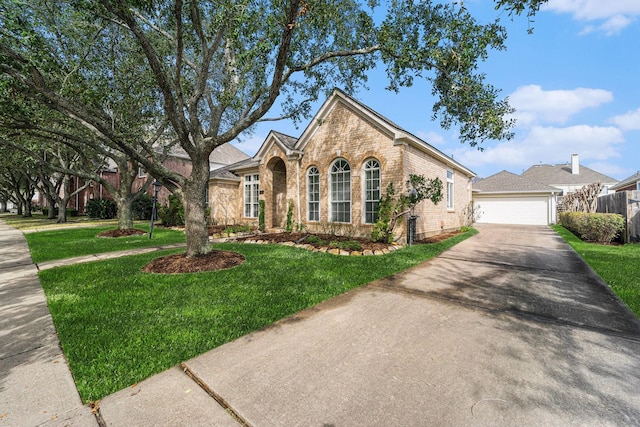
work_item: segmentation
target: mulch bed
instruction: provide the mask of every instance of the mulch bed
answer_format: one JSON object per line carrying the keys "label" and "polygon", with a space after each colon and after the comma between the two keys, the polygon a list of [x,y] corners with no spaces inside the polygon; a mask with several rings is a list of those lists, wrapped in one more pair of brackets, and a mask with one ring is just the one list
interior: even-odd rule
{"label": "mulch bed", "polygon": [[238,253],[226,251],[214,250],[206,254],[193,257],[186,257],[186,253],[175,254],[162,257],[155,259],[146,265],[142,270],[146,272],[167,274],[190,273],[219,270],[231,268],[241,264],[245,261],[245,257]]}
{"label": "mulch bed", "polygon": [[[330,242],[339,242],[356,241],[362,246],[362,250],[381,250],[386,248],[390,245],[380,242],[373,242],[369,239],[349,236],[340,236],[327,234],[305,233],[299,233],[276,233],[258,234],[237,239],[238,242],[242,242],[248,240],[258,240],[267,241],[270,243],[281,243],[292,242],[302,244],[309,244],[318,248],[323,246],[327,246]],[[324,245],[317,243],[312,243],[307,240],[309,236],[315,236],[320,240],[325,241]]]}
{"label": "mulch bed", "polygon": [[98,237],[107,237],[114,238],[130,236],[135,235],[143,235],[147,233],[141,230],[135,229],[122,229],[124,230],[117,229],[114,230],[107,230],[102,232],[98,234]]}
{"label": "mulch bed", "polygon": [[[214,250],[205,255],[187,258],[185,253],[171,255],[155,259],[141,269],[146,272],[168,274],[188,273],[220,270],[234,267],[243,263],[245,259],[242,254],[226,251]],[[237,238],[236,241],[241,242],[248,240],[260,240],[275,244],[291,242],[303,244],[309,244],[315,247],[322,247],[322,243],[311,243],[306,240],[312,235],[325,242],[324,247],[330,242],[338,242],[357,241],[362,246],[362,250],[380,251],[390,246],[380,242],[373,242],[369,239],[349,236],[339,236],[327,234],[293,233],[269,233],[267,234],[258,234]],[[436,243],[459,234],[460,230],[436,235],[415,242],[415,244],[429,244]],[[112,233],[119,230],[112,230],[107,233]]]}

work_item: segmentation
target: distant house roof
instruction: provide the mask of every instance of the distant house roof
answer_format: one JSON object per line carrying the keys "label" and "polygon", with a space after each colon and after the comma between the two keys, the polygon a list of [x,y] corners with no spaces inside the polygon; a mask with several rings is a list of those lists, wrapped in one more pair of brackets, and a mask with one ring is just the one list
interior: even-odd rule
{"label": "distant house roof", "polygon": [[473,184],[473,191],[482,194],[513,193],[557,193],[561,191],[560,189],[541,183],[523,177],[504,170],[487,178],[479,180]]}
{"label": "distant house roof", "polygon": [[235,173],[235,171],[254,168],[258,167],[260,163],[253,158],[247,158],[247,159],[210,171],[210,179],[218,179],[240,181],[240,176]]}
{"label": "distant house roof", "polygon": [[634,174],[628,177],[616,184],[610,187],[610,189],[615,191],[616,190],[623,188],[636,183],[636,182],[640,181],[640,171],[639,171]]}
{"label": "distant house roof", "polygon": [[[250,157],[246,154],[228,142],[215,148],[209,156],[209,162],[212,163],[227,165],[239,162]],[[188,153],[183,148],[176,144],[169,149],[168,155],[169,156],[186,160],[190,160]],[[159,153],[161,150],[159,147],[158,149]]]}
{"label": "distant house roof", "polygon": [[616,179],[610,177],[595,171],[585,166],[579,165],[579,174],[573,174],[572,169],[570,164],[549,165],[535,165],[526,170],[521,176],[530,180],[549,185],[581,185],[599,182],[604,184],[609,183],[617,183]]}
{"label": "distant house roof", "polygon": [[249,156],[233,145],[229,143],[225,143],[215,148],[211,154],[209,158],[210,162],[228,165],[242,161],[247,159],[251,156]]}

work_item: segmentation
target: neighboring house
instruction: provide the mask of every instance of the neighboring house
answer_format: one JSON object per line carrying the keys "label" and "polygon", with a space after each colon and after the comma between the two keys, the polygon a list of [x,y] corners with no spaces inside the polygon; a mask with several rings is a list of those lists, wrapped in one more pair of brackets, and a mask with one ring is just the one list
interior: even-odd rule
{"label": "neighboring house", "polygon": [[[227,143],[215,148],[209,156],[209,170],[212,171],[249,158],[249,156],[231,144]],[[175,171],[184,176],[189,176],[191,172],[191,161],[187,153],[180,147],[176,146],[167,157],[163,164],[169,169]],[[157,196],[159,205],[168,205],[168,196],[172,193],[162,186]],[[147,179],[147,174],[143,169],[139,169],[138,178],[134,183],[133,188],[137,190],[143,186]],[[153,187],[150,185],[147,191],[148,195],[153,195]]]}
{"label": "neighboring house", "polygon": [[503,171],[474,183],[473,188],[474,214],[478,223],[510,224],[543,225],[551,224],[556,222],[556,196],[562,191],[558,188],[532,181],[521,176],[505,171]]}
{"label": "neighboring house", "polygon": [[[77,210],[79,214],[85,214],[87,202],[92,199],[112,199],[112,196],[103,185],[98,182],[91,182],[89,186],[79,192],[71,198],[66,207]],[[231,144],[227,143],[215,148],[209,158],[211,171],[248,158],[250,157]],[[187,154],[180,148],[175,148],[164,161],[164,165],[168,168],[184,175],[189,175],[191,171],[191,162]],[[120,181],[118,168],[113,161],[109,159],[108,164],[99,174],[117,188]],[[148,178],[147,173],[143,168],[139,168],[137,177],[133,184],[133,191],[140,190]],[[167,205],[168,197],[171,193],[163,186],[158,193],[158,205]],[[82,178],[73,176],[70,183],[70,192],[84,185],[86,181]],[[38,205],[46,208],[47,202],[42,194],[38,194]],[[147,189],[147,194],[153,196],[153,185]]]}
{"label": "neighboring house", "polygon": [[612,191],[618,192],[627,191],[633,191],[640,190],[640,171],[639,171],[629,177],[624,179],[618,183],[608,188]]}
{"label": "neighboring house", "polygon": [[[414,214],[418,216],[417,229],[418,238],[443,231],[456,229],[464,224],[464,216],[470,205],[472,171],[336,88],[298,139],[272,130],[254,157],[212,172],[209,189],[213,220],[218,223],[258,223],[260,200],[265,204],[265,226],[269,229],[283,229],[290,211],[296,228],[302,227],[311,231],[369,236],[377,219],[377,209],[389,183],[393,183],[397,193],[405,191],[405,183],[411,174],[440,179],[443,184],[444,199],[437,205],[425,200],[415,208]],[[406,221],[399,222],[395,235],[403,241],[406,237]]]}
{"label": "neighboring house", "polygon": [[579,154],[572,154],[571,162],[566,164],[552,165],[535,165],[526,170],[521,176],[530,180],[562,189],[562,196],[575,191],[586,185],[598,182],[604,186],[601,195],[605,195],[609,193],[609,188],[619,182],[617,180],[579,164]]}
{"label": "neighboring house", "polygon": [[478,207],[475,211],[478,223],[527,224],[552,224],[556,222],[556,212],[557,206],[563,196],[579,189],[586,185],[598,182],[603,184],[602,195],[609,193],[611,187],[616,184],[617,180],[595,171],[579,164],[579,154],[573,154],[570,163],[555,165],[536,165],[529,168],[521,175],[517,175],[504,171],[485,179],[477,181],[473,186],[474,207]]}

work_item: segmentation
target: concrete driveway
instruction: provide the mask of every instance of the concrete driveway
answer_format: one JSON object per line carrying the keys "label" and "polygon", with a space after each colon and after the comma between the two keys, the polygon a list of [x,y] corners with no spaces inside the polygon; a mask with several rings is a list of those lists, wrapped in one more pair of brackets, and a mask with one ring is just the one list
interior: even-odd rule
{"label": "concrete driveway", "polygon": [[[230,414],[252,426],[382,426],[539,425],[550,426],[585,425],[640,425],[640,322],[562,240],[549,227],[479,226],[480,234],[460,244],[435,259],[397,275],[367,285],[197,357],[173,369],[102,400],[99,413],[106,425],[236,425]],[[211,395],[228,408],[225,414]]]}

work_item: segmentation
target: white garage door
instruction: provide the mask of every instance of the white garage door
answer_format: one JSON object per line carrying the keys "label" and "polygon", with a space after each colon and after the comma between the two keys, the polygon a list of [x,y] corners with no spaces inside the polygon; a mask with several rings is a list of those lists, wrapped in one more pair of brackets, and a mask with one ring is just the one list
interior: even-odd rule
{"label": "white garage door", "polygon": [[506,224],[541,225],[547,225],[550,223],[549,218],[549,197],[479,197],[474,200],[475,208],[480,211],[477,217],[477,223]]}

